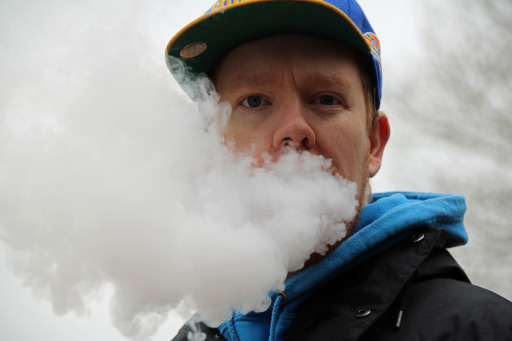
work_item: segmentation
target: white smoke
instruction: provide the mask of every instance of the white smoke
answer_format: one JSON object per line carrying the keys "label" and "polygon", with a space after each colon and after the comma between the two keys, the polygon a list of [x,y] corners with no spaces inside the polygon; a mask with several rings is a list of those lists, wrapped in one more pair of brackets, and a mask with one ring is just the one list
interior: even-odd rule
{"label": "white smoke", "polygon": [[254,168],[249,157],[232,153],[224,144],[219,132],[230,113],[226,105],[218,105],[216,96],[205,79],[190,84],[203,101],[195,105],[179,90],[165,67],[161,50],[156,59],[143,27],[155,19],[139,2],[125,2],[118,6],[91,1],[68,7],[69,2],[2,4],[4,33],[21,20],[28,24],[22,31],[8,35],[1,44],[12,52],[1,56],[0,114],[0,235],[6,246],[11,267],[30,289],[49,300],[57,314],[87,312],[89,298],[111,286],[114,292],[111,304],[112,323],[125,335],[137,340],[149,337],[172,309],[179,305],[199,312],[205,321],[216,326],[229,317],[234,308],[243,312],[265,310],[269,303],[267,292],[283,286],[287,272],[299,269],[312,252],[325,252],[325,246],[346,236],[343,221],[350,221],[355,215],[357,186],[329,173],[330,161],[318,156],[289,152],[277,163],[267,163],[264,168]]}

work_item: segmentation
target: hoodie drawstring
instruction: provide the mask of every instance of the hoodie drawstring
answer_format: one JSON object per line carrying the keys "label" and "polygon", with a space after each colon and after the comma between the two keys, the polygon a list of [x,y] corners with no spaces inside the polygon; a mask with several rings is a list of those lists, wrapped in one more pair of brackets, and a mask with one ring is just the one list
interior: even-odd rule
{"label": "hoodie drawstring", "polygon": [[418,270],[416,270],[407,281],[402,291],[399,296],[398,301],[399,302],[398,307],[398,313],[395,325],[396,328],[400,328],[402,319],[403,317],[405,306],[405,296],[406,292],[418,274]]}
{"label": "hoodie drawstring", "polygon": [[233,341],[240,341],[240,339],[236,330],[234,326],[233,320],[229,320],[227,323],[227,327],[230,338]]}
{"label": "hoodie drawstring", "polygon": [[276,333],[277,321],[279,317],[280,309],[282,305],[286,300],[286,295],[283,291],[278,291],[276,294],[276,300],[275,300],[272,312],[272,316],[270,330],[269,341],[275,341]]}

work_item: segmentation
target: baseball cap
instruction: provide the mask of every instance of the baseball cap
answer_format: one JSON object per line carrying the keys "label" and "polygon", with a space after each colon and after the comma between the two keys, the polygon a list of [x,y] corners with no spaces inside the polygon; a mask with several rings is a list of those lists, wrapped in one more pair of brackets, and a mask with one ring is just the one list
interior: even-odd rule
{"label": "baseball cap", "polygon": [[[207,12],[178,32],[167,45],[166,56],[168,66],[175,77],[177,71],[173,62],[174,57],[180,59],[193,74],[209,74],[218,61],[227,53],[238,45],[270,35],[285,33],[301,33],[326,37],[350,46],[368,56],[368,62],[372,75],[372,83],[376,107],[379,108],[382,94],[382,76],[379,40],[362,9],[355,0],[217,0]],[[177,81],[182,82],[183,78],[176,77]]]}

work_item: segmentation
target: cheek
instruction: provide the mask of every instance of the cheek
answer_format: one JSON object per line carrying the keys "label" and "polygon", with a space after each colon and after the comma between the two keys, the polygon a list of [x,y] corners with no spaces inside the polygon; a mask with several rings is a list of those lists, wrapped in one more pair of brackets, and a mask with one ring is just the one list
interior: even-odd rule
{"label": "cheek", "polygon": [[248,132],[243,129],[238,128],[237,125],[233,124],[231,120],[227,124],[223,135],[226,142],[227,143],[231,145],[235,146],[238,148],[240,148],[244,146],[248,143]]}
{"label": "cheek", "polygon": [[361,176],[367,172],[364,165],[369,148],[369,140],[366,135],[366,127],[360,128],[353,125],[351,128],[345,129],[340,128],[332,130],[330,134],[319,141],[324,147],[321,154],[333,160],[333,166],[340,175],[352,181],[359,182]]}
{"label": "cheek", "polygon": [[244,125],[240,125],[235,122],[231,121],[226,125],[223,136],[225,143],[231,147],[234,152],[239,153],[246,153],[254,157],[256,157],[263,152],[262,143],[265,139],[261,131],[255,127],[247,127]]}

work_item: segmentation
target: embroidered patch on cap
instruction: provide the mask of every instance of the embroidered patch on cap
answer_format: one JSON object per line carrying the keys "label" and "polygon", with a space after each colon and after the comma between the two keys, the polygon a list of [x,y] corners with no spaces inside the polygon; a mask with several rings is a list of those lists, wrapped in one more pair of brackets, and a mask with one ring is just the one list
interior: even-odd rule
{"label": "embroidered patch on cap", "polygon": [[368,32],[364,34],[365,39],[368,41],[371,47],[371,52],[374,56],[376,59],[380,61],[380,52],[381,52],[379,40],[375,34],[371,32]]}
{"label": "embroidered patch on cap", "polygon": [[201,54],[206,50],[207,46],[207,44],[203,42],[192,42],[194,43],[190,43],[181,49],[180,54],[181,57],[186,59],[195,57]]}

